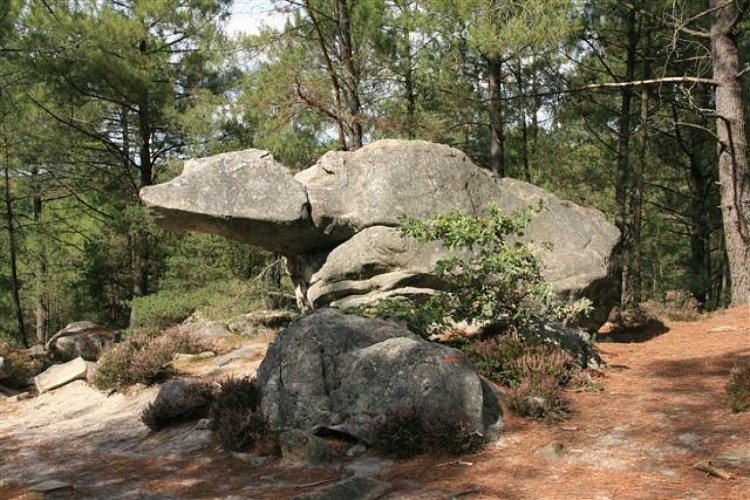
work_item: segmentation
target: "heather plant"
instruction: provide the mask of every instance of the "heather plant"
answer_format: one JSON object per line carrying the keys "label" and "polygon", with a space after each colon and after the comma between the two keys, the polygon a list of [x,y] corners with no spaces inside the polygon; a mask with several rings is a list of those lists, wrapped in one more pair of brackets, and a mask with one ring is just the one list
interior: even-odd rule
{"label": "heather plant", "polygon": [[268,452],[275,452],[276,446],[276,433],[272,426],[260,410],[261,392],[254,379],[245,378],[237,379],[231,378],[222,382],[210,412],[210,426],[221,446],[228,451],[246,452],[252,450]]}
{"label": "heather plant", "polygon": [[750,362],[746,362],[735,365],[730,372],[729,378],[725,388],[728,395],[730,408],[735,412],[738,412],[750,409]]}
{"label": "heather plant", "polygon": [[429,451],[444,452],[458,454],[474,452],[481,448],[486,442],[485,438],[481,433],[471,430],[471,426],[466,422],[451,415],[437,415],[427,419],[411,406],[401,406],[387,409],[376,429],[374,448],[384,455],[400,459],[406,459]]}
{"label": "heather plant", "polygon": [[176,353],[196,354],[211,348],[206,342],[190,334],[179,332],[172,332],[156,335],[143,332],[138,332],[130,335],[122,343],[116,344],[105,350],[99,360],[94,384],[101,389],[121,389],[139,383],[149,385],[164,380],[171,375],[173,368],[171,364]]}

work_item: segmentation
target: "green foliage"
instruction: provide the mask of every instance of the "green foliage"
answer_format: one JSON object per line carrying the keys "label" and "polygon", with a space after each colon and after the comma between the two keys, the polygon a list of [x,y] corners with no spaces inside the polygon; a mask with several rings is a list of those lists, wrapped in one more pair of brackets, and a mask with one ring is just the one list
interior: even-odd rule
{"label": "green foliage", "polygon": [[222,447],[230,451],[246,452],[254,449],[258,451],[269,451],[269,448],[275,448],[275,431],[260,410],[261,392],[254,379],[244,378],[235,380],[231,378],[222,382],[210,412],[211,427]]}
{"label": "green foliage", "polygon": [[454,454],[471,453],[480,449],[486,442],[485,438],[479,433],[470,430],[469,424],[453,416],[447,415],[436,415],[431,419],[427,419],[411,406],[402,406],[387,409],[377,426],[374,448],[384,455],[400,459],[406,459],[429,451],[446,452]]}
{"label": "green foliage", "polygon": [[442,284],[441,290],[428,297],[418,297],[410,302],[403,299],[388,299],[370,308],[360,308],[359,312],[369,315],[392,316],[409,319],[417,325],[416,330],[421,332],[463,321],[485,324],[501,324],[516,329],[534,317],[563,318],[578,317],[591,309],[591,301],[582,300],[572,304],[561,303],[544,280],[536,247],[519,241],[529,220],[542,209],[542,205],[506,216],[496,205],[490,205],[484,216],[470,216],[456,211],[423,219],[406,218],[400,227],[401,235],[425,242],[440,241],[447,249],[457,252],[456,256],[441,260],[436,264],[435,273]]}
{"label": "green foliage", "polygon": [[135,384],[140,383],[149,385],[163,380],[169,376],[173,370],[171,363],[176,353],[196,354],[212,348],[207,343],[189,334],[174,331],[157,335],[140,332],[132,334],[125,339],[122,343],[116,344],[105,350],[99,360],[94,384],[101,389],[122,389]]}
{"label": "green foliage", "polygon": [[187,386],[182,398],[176,401],[169,401],[157,398],[154,402],[148,404],[141,414],[141,421],[151,430],[155,432],[167,427],[188,421],[204,418],[208,413],[213,398],[211,390],[206,384],[192,383]]}
{"label": "green foliage", "polygon": [[729,405],[733,412],[738,412],[750,409],[750,363],[746,360],[736,365],[730,372],[729,378],[725,387],[729,400]]}

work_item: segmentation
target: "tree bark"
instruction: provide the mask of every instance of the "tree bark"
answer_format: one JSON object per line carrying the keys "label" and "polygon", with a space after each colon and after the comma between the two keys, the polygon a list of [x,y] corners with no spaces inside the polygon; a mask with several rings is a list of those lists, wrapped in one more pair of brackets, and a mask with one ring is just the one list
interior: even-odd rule
{"label": "tree bark", "polygon": [[12,202],[10,186],[10,170],[8,153],[6,145],[4,164],[4,186],[5,208],[6,227],[9,241],[9,255],[11,270],[11,278],[12,298],[18,338],[27,349],[29,346],[28,337],[27,337],[22,305],[20,297],[20,282],[17,264],[17,239]]}
{"label": "tree bark", "polygon": [[710,32],[713,77],[716,82],[715,97],[717,118],[718,154],[718,167],[722,214],[731,286],[731,305],[750,304],[750,171],[747,158],[744,101],[740,72],[742,68],[735,31],[748,3],[744,1],[741,9],[737,2],[722,0],[710,0],[710,6],[714,11]]}
{"label": "tree bark", "polygon": [[363,144],[363,131],[361,123],[361,104],[359,96],[359,71],[355,60],[351,32],[351,19],[349,7],[346,0],[336,0],[336,7],[338,19],[339,41],[339,59],[342,65],[344,98],[347,105],[347,121],[349,133],[349,150],[355,150],[361,148]]}
{"label": "tree bark", "polygon": [[505,177],[504,124],[502,98],[502,61],[499,55],[495,54],[485,56],[487,62],[488,76],[488,88],[489,96],[488,105],[490,132],[490,168],[501,177]]}
{"label": "tree bark", "polygon": [[[627,273],[626,256],[630,238],[628,231],[627,219],[628,207],[627,203],[628,185],[628,177],[630,162],[629,156],[631,133],[630,127],[631,119],[632,87],[622,87],[618,125],[617,148],[617,158],[615,178],[615,226],[620,230],[622,237],[615,249],[613,259],[614,264],[613,277],[621,298],[620,303],[624,306],[629,302],[628,297],[629,292],[626,288],[627,280],[623,275]],[[634,80],[637,40],[635,10],[629,9],[626,16],[627,46],[624,80],[629,82]]]}

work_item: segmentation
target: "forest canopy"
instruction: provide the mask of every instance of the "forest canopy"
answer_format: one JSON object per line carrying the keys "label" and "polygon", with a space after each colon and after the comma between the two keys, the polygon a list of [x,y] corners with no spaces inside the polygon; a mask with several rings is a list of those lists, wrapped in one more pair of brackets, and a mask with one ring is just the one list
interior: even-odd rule
{"label": "forest canopy", "polygon": [[184,296],[203,304],[231,289],[239,298],[234,305],[254,303],[247,286],[280,286],[276,256],[210,236],[168,234],[156,227],[137,196],[140,188],[175,177],[187,158],[247,148],[265,149],[293,170],[303,169],[328,150],[354,150],[379,138],[422,139],[456,146],[486,169],[542,186],[561,197],[602,210],[624,235],[615,255],[612,274],[624,307],[663,298],[669,290],[687,291],[706,309],[750,302],[750,177],[746,147],[747,36],[749,0],[711,0],[679,3],[656,0],[280,0],[262,5],[287,20],[279,27],[229,34],[227,27],[231,14],[251,2],[224,0],[3,0],[0,4],[0,208],[0,338],[26,344],[44,340],[70,321],[88,319],[126,328],[137,316],[133,306],[152,296],[180,311]]}

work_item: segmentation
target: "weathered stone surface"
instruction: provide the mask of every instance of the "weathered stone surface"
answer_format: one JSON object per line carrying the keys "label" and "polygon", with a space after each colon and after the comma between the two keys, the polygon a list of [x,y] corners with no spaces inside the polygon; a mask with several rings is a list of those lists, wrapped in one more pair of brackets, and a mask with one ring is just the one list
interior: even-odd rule
{"label": "weathered stone surface", "polygon": [[285,167],[276,162],[267,151],[247,150],[188,161],[181,175],[166,183],[144,188],[141,192],[141,198],[151,209],[158,223],[171,230],[205,232],[220,235],[287,255],[305,252],[328,244],[314,227],[309,216],[307,195],[304,188]]}
{"label": "weathered stone surface", "polygon": [[395,323],[347,315],[332,309],[324,309],[300,318],[279,334],[269,350],[258,371],[257,382],[263,393],[261,410],[272,423],[286,429],[300,429],[314,433],[326,430],[347,434],[367,444],[373,444],[378,423],[389,409],[412,407],[427,420],[448,416],[464,419],[470,429],[493,439],[503,426],[497,396],[492,388],[478,376],[462,351],[423,340]]}
{"label": "weathered stone surface", "polygon": [[[217,233],[286,255],[301,306],[314,307],[370,302],[389,295],[423,293],[439,285],[430,273],[435,262],[450,255],[436,244],[423,244],[401,240],[393,229],[402,216],[424,217],[457,209],[477,216],[492,202],[508,213],[543,202],[545,209],[534,217],[527,229],[525,239],[538,243],[546,280],[559,292],[575,297],[588,296],[599,306],[596,320],[602,322],[615,298],[607,279],[609,260],[620,233],[599,212],[560,199],[542,189],[518,180],[500,178],[472,163],[465,154],[448,146],[419,141],[381,140],[353,152],[328,152],[316,164],[293,177],[263,151],[251,150],[188,162],[183,174],[167,184],[143,189],[142,196],[164,227]],[[551,244],[551,249],[542,249],[542,244]]]}
{"label": "weathered stone surface", "polygon": [[88,321],[82,321],[69,324],[50,338],[45,346],[57,360],[67,362],[80,356],[87,361],[97,361],[102,351],[116,340],[117,330]]}
{"label": "weathered stone surface", "polygon": [[353,500],[351,499],[364,500],[382,498],[383,494],[390,486],[386,483],[380,482],[368,477],[353,476],[323,487],[313,492],[294,496],[290,500]]}
{"label": "weathered stone surface", "polygon": [[47,480],[30,487],[25,498],[32,500],[47,500],[67,498],[73,498],[75,495],[73,485],[66,482],[55,480]]}
{"label": "weathered stone surface", "polygon": [[533,338],[546,343],[551,343],[559,346],[570,355],[577,365],[583,368],[602,368],[606,365],[601,358],[596,347],[591,338],[590,334],[579,329],[566,327],[558,324],[549,323],[545,323],[538,321],[531,321],[521,333],[525,337]]}
{"label": "weathered stone surface", "polygon": [[293,320],[296,315],[290,311],[280,310],[258,310],[232,318],[226,325],[231,332],[236,334],[250,337],[255,335],[264,330],[285,327]]}
{"label": "weathered stone surface", "polygon": [[40,394],[56,388],[78,379],[86,379],[87,375],[88,366],[86,362],[81,356],[66,363],[54,365],[38,375],[34,379],[35,386]]}
{"label": "weathered stone surface", "polygon": [[283,461],[290,464],[317,465],[322,465],[334,462],[336,460],[341,458],[341,455],[323,439],[309,432],[298,429],[290,429],[279,434],[279,444]]}
{"label": "weathered stone surface", "polygon": [[147,408],[159,408],[150,419],[148,424],[154,431],[173,424],[189,420],[197,420],[205,416],[212,401],[210,390],[205,385],[195,384],[183,379],[172,379],[161,386],[155,399]]}

